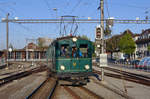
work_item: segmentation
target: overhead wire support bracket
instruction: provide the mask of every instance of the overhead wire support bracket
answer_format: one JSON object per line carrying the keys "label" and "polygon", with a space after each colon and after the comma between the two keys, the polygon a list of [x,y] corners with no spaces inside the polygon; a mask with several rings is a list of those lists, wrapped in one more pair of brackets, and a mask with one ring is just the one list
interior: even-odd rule
{"label": "overhead wire support bracket", "polygon": [[[18,23],[61,23],[62,21],[62,19],[7,19],[3,18],[2,21],[2,22],[6,22],[9,21],[7,22]],[[114,19],[114,21],[113,19],[114,23],[125,24],[150,24],[150,20],[128,20]],[[96,19],[76,19],[74,23],[98,23],[101,21],[107,22],[105,21],[109,19],[106,19],[102,20]],[[70,19],[63,19],[63,22],[66,23],[72,23],[72,20]]]}

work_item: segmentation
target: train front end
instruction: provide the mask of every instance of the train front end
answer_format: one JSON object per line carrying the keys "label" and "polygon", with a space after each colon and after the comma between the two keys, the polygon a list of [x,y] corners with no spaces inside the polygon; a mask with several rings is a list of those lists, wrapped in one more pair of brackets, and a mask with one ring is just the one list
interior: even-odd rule
{"label": "train front end", "polygon": [[91,41],[75,37],[71,37],[73,38],[70,38],[59,40],[57,44],[56,45],[56,66],[57,76],[61,78],[67,78],[65,77],[74,78],[82,78],[84,79],[89,77],[92,73],[92,55],[94,48],[93,50],[93,45]]}

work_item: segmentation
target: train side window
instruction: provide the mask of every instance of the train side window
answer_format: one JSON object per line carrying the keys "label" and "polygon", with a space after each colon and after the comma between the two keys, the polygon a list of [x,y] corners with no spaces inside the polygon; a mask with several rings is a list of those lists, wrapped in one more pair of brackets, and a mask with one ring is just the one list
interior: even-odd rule
{"label": "train side window", "polygon": [[87,58],[88,56],[88,45],[86,44],[80,44],[79,49],[78,53],[79,51],[78,55],[79,53],[79,57],[83,58]]}

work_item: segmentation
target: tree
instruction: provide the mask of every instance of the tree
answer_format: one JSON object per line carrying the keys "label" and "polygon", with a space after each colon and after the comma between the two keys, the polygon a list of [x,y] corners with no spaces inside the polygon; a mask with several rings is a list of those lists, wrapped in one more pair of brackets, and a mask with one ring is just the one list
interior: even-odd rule
{"label": "tree", "polygon": [[43,46],[44,42],[44,39],[40,38],[38,38],[38,46],[40,49],[44,49],[44,44]]}
{"label": "tree", "polygon": [[96,55],[95,51],[96,47],[95,42],[92,42],[93,49],[93,53],[92,56],[95,57],[96,57]]}
{"label": "tree", "polygon": [[89,40],[91,39],[86,36],[86,35],[82,35],[81,38],[88,40]]}
{"label": "tree", "polygon": [[150,49],[150,45],[148,45],[147,50],[149,51],[148,53],[149,55]]}
{"label": "tree", "polygon": [[150,50],[150,46],[149,44],[147,49],[148,49],[149,52]]}
{"label": "tree", "polygon": [[134,40],[132,38],[131,34],[127,33],[125,35],[120,38],[119,47],[120,51],[128,55],[129,55],[129,59],[130,57],[130,55],[134,52],[136,47],[135,44]]}
{"label": "tree", "polygon": [[110,29],[108,25],[106,25],[106,28],[104,30],[104,36],[107,37],[111,36],[111,34],[112,30]]}
{"label": "tree", "polygon": [[112,37],[108,39],[107,38],[106,45],[106,51],[111,53],[111,59],[112,57],[113,52],[117,52],[119,49],[118,50],[119,46],[120,36],[118,35],[116,35]]}

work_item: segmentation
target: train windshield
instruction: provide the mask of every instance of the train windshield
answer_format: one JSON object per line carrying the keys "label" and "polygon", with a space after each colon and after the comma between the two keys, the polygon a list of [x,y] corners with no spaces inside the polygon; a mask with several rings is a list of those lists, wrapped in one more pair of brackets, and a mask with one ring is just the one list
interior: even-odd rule
{"label": "train windshield", "polygon": [[69,44],[62,44],[60,47],[60,57],[70,58],[68,57],[70,57]]}
{"label": "train windshield", "polygon": [[69,46],[69,44],[62,44],[60,47],[60,52],[59,57],[69,58],[73,57],[71,58],[90,58],[90,52],[88,46],[88,44],[81,44],[77,47],[76,45]]}
{"label": "train windshield", "polygon": [[84,58],[88,58],[89,56],[89,55],[88,52],[89,54],[88,49],[88,45],[86,44],[80,44],[78,53],[79,57]]}
{"label": "train windshield", "polygon": [[86,44],[81,44],[80,43],[79,48],[75,46],[72,47],[72,58],[89,58],[90,57],[89,53],[90,53],[88,49],[88,45]]}

